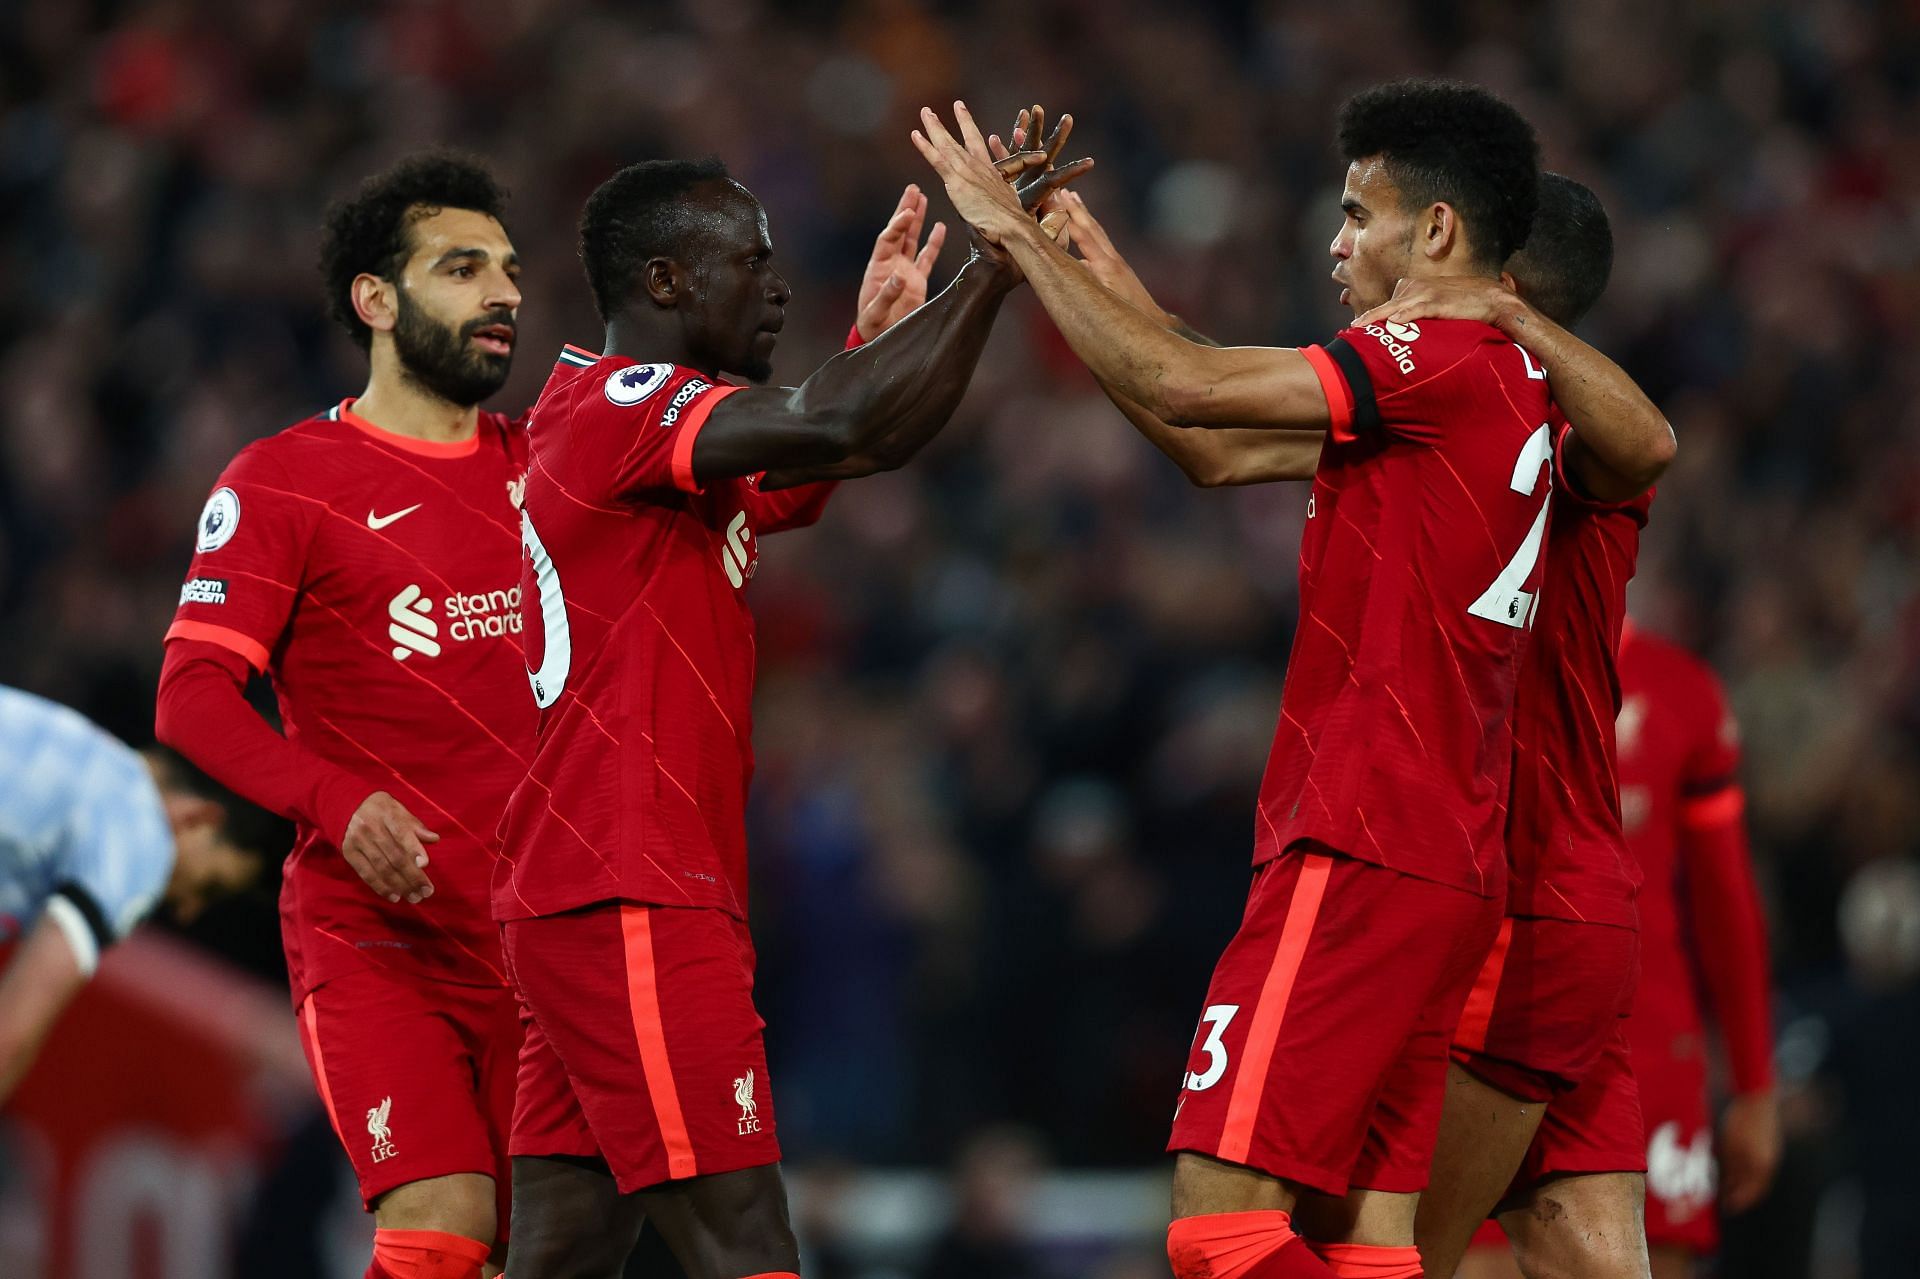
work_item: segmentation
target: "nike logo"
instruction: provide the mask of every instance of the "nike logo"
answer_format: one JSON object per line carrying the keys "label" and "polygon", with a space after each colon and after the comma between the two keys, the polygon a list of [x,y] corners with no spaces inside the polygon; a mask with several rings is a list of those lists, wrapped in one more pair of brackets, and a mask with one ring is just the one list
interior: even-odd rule
{"label": "nike logo", "polygon": [[384,516],[378,516],[370,509],[366,522],[369,528],[376,531],[383,529],[418,509],[423,504],[416,504]]}

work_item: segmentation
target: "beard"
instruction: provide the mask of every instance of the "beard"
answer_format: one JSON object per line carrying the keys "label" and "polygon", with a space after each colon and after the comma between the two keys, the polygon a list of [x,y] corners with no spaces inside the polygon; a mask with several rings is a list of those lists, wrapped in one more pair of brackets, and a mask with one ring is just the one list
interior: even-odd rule
{"label": "beard", "polygon": [[500,324],[512,329],[516,323],[511,311],[501,310],[477,317],[456,329],[443,325],[416,304],[404,289],[398,291],[394,339],[396,355],[406,373],[435,396],[463,408],[477,405],[498,391],[505,383],[511,371],[511,354],[501,355],[476,350],[469,344],[473,333],[481,328]]}

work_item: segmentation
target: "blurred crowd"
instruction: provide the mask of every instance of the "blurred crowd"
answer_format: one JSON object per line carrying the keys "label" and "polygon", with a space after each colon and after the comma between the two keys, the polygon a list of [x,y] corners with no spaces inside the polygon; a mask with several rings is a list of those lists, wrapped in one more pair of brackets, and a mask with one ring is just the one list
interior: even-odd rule
{"label": "blurred crowd", "polygon": [[[993,121],[1034,100],[1077,117],[1069,153],[1099,160],[1081,190],[1165,306],[1227,343],[1323,340],[1342,320],[1324,249],[1339,221],[1332,115],[1353,89],[1402,74],[1450,73],[1503,91],[1540,127],[1549,166],[1591,183],[1609,204],[1619,249],[1612,289],[1587,329],[1669,412],[1683,445],[1656,505],[1633,601],[1639,622],[1697,647],[1724,673],[1744,724],[1751,823],[1770,905],[1793,1071],[1816,1084],[1799,1114],[1815,1189],[1837,1179],[1919,1196],[1905,1146],[1850,1141],[1872,1090],[1903,1095],[1838,1048],[1877,1016],[1914,1038],[1913,937],[1888,971],[1845,958],[1840,897],[1861,868],[1915,857],[1920,801],[1920,9],[1890,0],[1328,4],[1201,0],[685,0],[637,5],[570,0],[11,0],[0,27],[0,677],[70,701],[131,738],[148,734],[160,649],[206,489],[236,449],[359,390],[364,366],[317,296],[316,223],[327,200],[411,148],[449,142],[486,156],[514,191],[510,227],[526,266],[518,367],[494,408],[528,404],[563,340],[596,346],[598,330],[573,249],[573,222],[590,188],[631,159],[717,153],[763,201],[794,300],[776,372],[795,381],[842,343],[865,254],[906,182],[934,184],[905,138],[918,107],[962,96]],[[940,1162],[992,1122],[1019,1122],[1063,1165],[1150,1164],[1160,1150],[1208,968],[1243,902],[1253,809],[1294,621],[1302,491],[1200,492],[1127,429],[1029,301],[1005,313],[965,408],[910,469],[850,486],[817,529],[769,540],[754,588],[762,665],[753,832],[762,987],[785,1144],[795,1161]],[[258,900],[206,924],[208,942],[270,972],[278,934]]]}

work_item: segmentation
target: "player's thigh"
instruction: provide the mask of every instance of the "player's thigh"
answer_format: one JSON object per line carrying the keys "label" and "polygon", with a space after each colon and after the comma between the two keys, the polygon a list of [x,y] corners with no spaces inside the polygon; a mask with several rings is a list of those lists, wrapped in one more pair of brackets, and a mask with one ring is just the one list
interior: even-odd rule
{"label": "player's thigh", "polygon": [[775,1164],[692,1178],[637,1192],[646,1214],[690,1279],[736,1279],[740,1276],[777,1272],[799,1272],[798,1246],[789,1219],[786,1194],[780,1168]]}
{"label": "player's thigh", "polygon": [[1644,1180],[1639,1174],[1616,1172],[1567,1176],[1550,1179],[1531,1186],[1516,1206],[1501,1214],[1501,1224],[1507,1232],[1522,1272],[1530,1279],[1647,1279],[1648,1259],[1643,1222]]}
{"label": "player's thigh", "polygon": [[[614,902],[558,916],[510,922],[504,933],[515,980],[541,1038],[549,1048],[595,1147],[625,1194],[671,1181],[777,1163],[779,1150],[760,1019],[752,1001],[753,953],[743,924],[718,910],[661,908]],[[534,1149],[522,1130],[523,1102],[517,1109],[514,1154],[578,1153]],[[523,1050],[522,1089],[528,1083]]]}
{"label": "player's thigh", "polygon": [[507,1257],[507,1273],[519,1279],[617,1279],[638,1239],[645,1211],[637,1196],[620,1194],[610,1171],[597,1158],[516,1156],[512,1162],[515,1228]]}
{"label": "player's thigh", "polygon": [[1511,1096],[1454,1063],[1449,1063],[1439,1136],[1433,1156],[1428,1187],[1420,1196],[1415,1239],[1430,1266],[1442,1274],[1466,1255],[1478,1229],[1509,1188],[1532,1143],[1545,1109],[1541,1103]]}
{"label": "player's thigh", "polygon": [[1297,847],[1259,868],[1240,927],[1216,967],[1190,1056],[1168,1149],[1245,1167],[1323,1194],[1344,1195],[1383,1080],[1398,1061],[1431,993],[1434,954],[1466,946],[1465,969],[1470,977],[1497,925],[1498,907],[1481,929],[1489,902],[1371,864]]}
{"label": "player's thigh", "polygon": [[[381,970],[370,969],[337,977],[310,992],[299,1008],[300,1037],[324,1105],[354,1169],[365,1205],[371,1210],[397,1187],[467,1175],[496,1183],[505,1176],[504,1151],[496,1145],[487,1102],[477,1085],[480,1067],[469,1039],[447,1007],[469,1002],[473,989],[403,980]],[[449,1229],[491,1242],[498,1214],[491,1204],[486,1212],[427,1227]],[[459,1182],[422,1193],[425,1201],[462,1205],[470,1196],[471,1182]]]}

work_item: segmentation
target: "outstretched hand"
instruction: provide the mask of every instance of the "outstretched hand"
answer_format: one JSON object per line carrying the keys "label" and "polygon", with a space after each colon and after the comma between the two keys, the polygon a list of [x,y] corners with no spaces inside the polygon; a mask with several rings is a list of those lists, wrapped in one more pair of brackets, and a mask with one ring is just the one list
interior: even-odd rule
{"label": "outstretched hand", "polygon": [[1496,279],[1481,277],[1449,277],[1400,280],[1390,300],[1355,318],[1354,328],[1385,322],[1405,323],[1425,319],[1460,319],[1494,325],[1526,305],[1513,288],[1511,275]]}
{"label": "outstretched hand", "polygon": [[[939,175],[959,214],[988,242],[996,245],[1033,220],[1028,209],[1093,167],[1089,158],[1056,169],[1045,150],[1018,151],[997,162],[964,102],[955,102],[955,120],[961,136],[956,138],[931,108],[922,108],[922,130],[912,131],[912,142]],[[1064,117],[1055,135],[1062,143],[1071,121]]]}
{"label": "outstretched hand", "polygon": [[892,216],[876,240],[859,291],[855,323],[863,341],[871,341],[925,302],[929,292],[929,279],[947,235],[946,223],[936,220],[923,245],[920,239],[927,211],[927,197],[916,184],[908,184]]}

